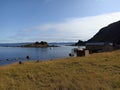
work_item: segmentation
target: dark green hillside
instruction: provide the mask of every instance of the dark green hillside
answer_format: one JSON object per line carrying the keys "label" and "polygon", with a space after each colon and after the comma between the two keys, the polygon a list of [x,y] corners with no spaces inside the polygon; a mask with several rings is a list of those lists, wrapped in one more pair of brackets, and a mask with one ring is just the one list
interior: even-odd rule
{"label": "dark green hillside", "polygon": [[90,42],[108,42],[119,43],[120,45],[120,21],[113,23],[109,25],[108,26],[103,28],[94,36],[89,40],[87,41]]}

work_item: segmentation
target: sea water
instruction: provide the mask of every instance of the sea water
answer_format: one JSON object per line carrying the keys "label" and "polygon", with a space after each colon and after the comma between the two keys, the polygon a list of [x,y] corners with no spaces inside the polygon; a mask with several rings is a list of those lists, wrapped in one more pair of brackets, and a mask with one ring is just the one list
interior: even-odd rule
{"label": "sea water", "polygon": [[[28,59],[26,59],[26,55],[27,56],[31,57],[29,58],[30,62],[32,60],[51,60],[59,58],[64,58],[69,57],[69,53],[72,51],[70,50],[77,47],[74,46],[58,46],[60,47],[55,47],[39,48],[33,48],[17,47],[0,47],[0,66],[13,63],[15,62],[24,61],[28,61]],[[82,46],[81,48],[83,48]]]}

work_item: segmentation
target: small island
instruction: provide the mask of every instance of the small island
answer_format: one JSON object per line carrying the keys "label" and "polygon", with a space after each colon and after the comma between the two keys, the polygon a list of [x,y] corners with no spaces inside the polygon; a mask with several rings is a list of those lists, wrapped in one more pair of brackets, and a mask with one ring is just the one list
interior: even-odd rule
{"label": "small island", "polygon": [[21,47],[27,47],[40,48],[53,47],[59,47],[55,45],[49,45],[47,42],[43,41],[39,42],[37,41],[34,43],[28,44],[20,46]]}
{"label": "small island", "polygon": [[23,47],[37,47],[35,48],[44,47],[50,47],[48,43],[44,41],[38,42],[37,40],[37,42],[30,44],[20,46]]}

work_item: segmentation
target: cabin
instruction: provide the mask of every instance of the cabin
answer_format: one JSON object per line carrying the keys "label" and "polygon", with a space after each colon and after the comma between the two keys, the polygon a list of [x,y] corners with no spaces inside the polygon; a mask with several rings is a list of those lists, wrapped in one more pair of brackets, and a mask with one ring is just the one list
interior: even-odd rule
{"label": "cabin", "polygon": [[82,50],[78,48],[73,48],[75,49],[72,49],[71,53],[68,55],[73,56],[80,57],[85,56],[89,56],[89,50],[84,49]]}
{"label": "cabin", "polygon": [[93,43],[86,43],[86,49],[90,51],[90,53],[97,53],[102,52],[113,51],[114,49],[113,43],[109,43],[101,42],[97,42]]}

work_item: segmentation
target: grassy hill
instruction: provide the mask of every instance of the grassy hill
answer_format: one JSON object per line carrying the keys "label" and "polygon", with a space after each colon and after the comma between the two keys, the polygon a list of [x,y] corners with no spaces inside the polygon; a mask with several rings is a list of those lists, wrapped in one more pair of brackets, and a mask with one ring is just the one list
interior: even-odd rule
{"label": "grassy hill", "polygon": [[0,90],[120,90],[120,50],[117,51],[105,53],[94,54],[87,57],[79,57],[67,58],[63,59],[55,60],[40,62],[28,62],[21,64],[22,65],[16,63],[16,64],[5,66],[1,66],[0,69]]}

